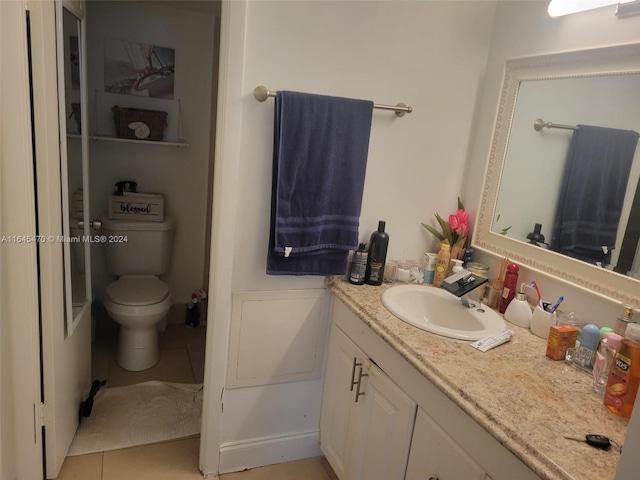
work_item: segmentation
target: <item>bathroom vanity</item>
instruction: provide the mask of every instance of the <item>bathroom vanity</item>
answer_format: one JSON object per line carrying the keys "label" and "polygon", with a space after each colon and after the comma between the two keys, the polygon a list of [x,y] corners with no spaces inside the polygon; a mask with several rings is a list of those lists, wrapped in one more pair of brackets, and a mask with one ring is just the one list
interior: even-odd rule
{"label": "bathroom vanity", "polygon": [[334,295],[321,418],[321,448],[341,480],[361,479],[454,480],[613,479],[620,455],[615,449],[599,450],[580,442],[564,439],[565,435],[603,434],[623,444],[628,423],[608,411],[592,387],[591,377],[560,361],[553,361],[545,357],[546,341],[535,336],[525,329],[506,323],[516,333],[510,342],[484,353],[470,347],[469,342],[434,335],[407,324],[389,313],[379,299],[387,286],[354,286],[337,277],[327,278],[327,287]]}

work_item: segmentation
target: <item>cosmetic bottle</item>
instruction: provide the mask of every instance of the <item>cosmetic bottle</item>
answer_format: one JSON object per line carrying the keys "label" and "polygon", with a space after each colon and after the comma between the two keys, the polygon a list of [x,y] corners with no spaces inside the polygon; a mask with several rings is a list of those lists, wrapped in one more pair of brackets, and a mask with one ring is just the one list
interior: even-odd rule
{"label": "cosmetic bottle", "polygon": [[626,337],[622,340],[618,350],[610,373],[608,379],[604,397],[604,405],[612,412],[624,418],[630,418],[640,382],[640,325],[631,322],[627,327]]}
{"label": "cosmetic bottle", "polygon": [[425,261],[424,280],[424,284],[432,284],[434,279],[437,256],[437,253],[429,253],[425,252]]}
{"label": "cosmetic bottle", "polygon": [[600,328],[593,324],[586,324],[583,328],[579,336],[579,340],[580,344],[576,348],[573,358],[573,364],[577,367],[590,373],[592,373],[593,367],[593,362],[595,357],[595,353],[598,347],[600,337],[599,334]]}
{"label": "cosmetic bottle", "polygon": [[610,372],[613,364],[615,360],[615,356],[622,340],[622,337],[614,332],[608,332],[601,341],[595,357],[593,372],[593,383],[594,389],[600,396],[604,396],[605,390]]}
{"label": "cosmetic bottle", "polygon": [[365,283],[376,286],[382,285],[384,277],[384,270],[389,240],[389,236],[385,231],[386,221],[379,221],[378,225],[378,229],[371,234],[366,268],[365,277]]}
{"label": "cosmetic bottle", "polygon": [[468,264],[472,263],[473,261],[473,255],[474,251],[473,248],[467,248],[463,257],[463,268],[467,268]]}
{"label": "cosmetic bottle", "polygon": [[434,276],[433,285],[436,287],[440,287],[447,276],[450,262],[450,247],[449,242],[445,241],[441,244],[436,261],[436,268]]}
{"label": "cosmetic bottle", "polygon": [[358,249],[354,254],[350,277],[350,283],[357,285],[363,285],[365,280],[365,276],[368,256],[365,243],[360,243]]}
{"label": "cosmetic bottle", "polygon": [[463,270],[463,260],[455,259],[451,261],[454,264],[452,269],[452,273],[458,273],[458,272]]}
{"label": "cosmetic bottle", "polygon": [[616,324],[614,330],[617,334],[623,337],[625,336],[625,332],[628,324],[630,323],[634,323],[633,316],[634,316],[634,312],[633,308],[628,305],[623,305],[624,310],[622,314],[617,318]]}
{"label": "cosmetic bottle", "polygon": [[514,324],[524,328],[529,328],[532,315],[532,310],[526,298],[525,290],[525,284],[522,283],[518,292],[515,297],[508,306],[505,312],[504,317],[505,319]]}
{"label": "cosmetic bottle", "polygon": [[499,309],[500,314],[504,314],[508,306],[515,297],[518,286],[518,276],[519,268],[517,264],[512,263],[507,266]]}

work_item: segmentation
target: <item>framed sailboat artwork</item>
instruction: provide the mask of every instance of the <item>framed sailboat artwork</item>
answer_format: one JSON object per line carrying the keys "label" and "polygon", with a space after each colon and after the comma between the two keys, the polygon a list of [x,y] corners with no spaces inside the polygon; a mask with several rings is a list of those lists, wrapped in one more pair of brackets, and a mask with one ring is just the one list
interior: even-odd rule
{"label": "framed sailboat artwork", "polygon": [[104,53],[104,78],[105,92],[168,99],[174,99],[174,77],[175,49],[119,39],[107,38],[105,42]]}

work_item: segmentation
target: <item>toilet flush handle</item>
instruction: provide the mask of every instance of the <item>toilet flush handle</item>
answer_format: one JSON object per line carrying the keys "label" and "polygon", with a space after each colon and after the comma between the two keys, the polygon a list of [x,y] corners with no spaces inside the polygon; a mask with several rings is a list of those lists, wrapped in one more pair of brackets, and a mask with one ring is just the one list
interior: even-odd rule
{"label": "toilet flush handle", "polygon": [[[95,220],[89,222],[90,227],[94,228],[95,229],[100,230],[102,229],[102,225],[101,221],[97,220]],[[84,228],[84,221],[81,220],[77,222],[78,229],[79,228]]]}

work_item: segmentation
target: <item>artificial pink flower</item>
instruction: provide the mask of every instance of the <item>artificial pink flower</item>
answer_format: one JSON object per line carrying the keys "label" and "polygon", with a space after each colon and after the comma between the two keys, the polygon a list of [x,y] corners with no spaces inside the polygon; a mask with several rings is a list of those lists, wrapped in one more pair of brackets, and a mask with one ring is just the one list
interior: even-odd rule
{"label": "artificial pink flower", "polygon": [[458,235],[462,235],[466,234],[469,230],[468,220],[469,214],[465,211],[463,209],[459,209],[455,215],[450,215],[448,223],[450,230]]}

